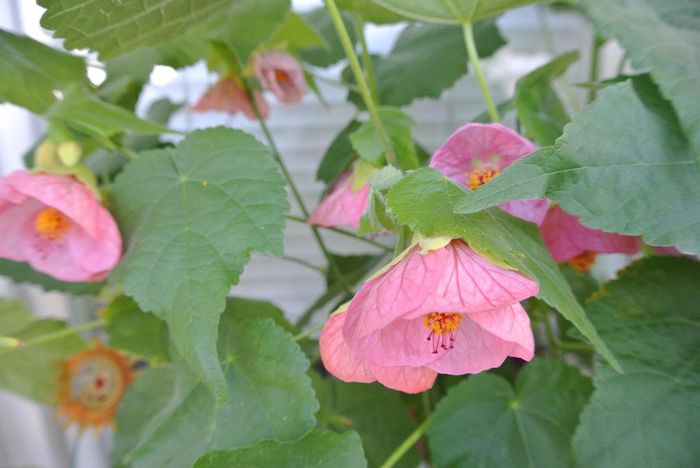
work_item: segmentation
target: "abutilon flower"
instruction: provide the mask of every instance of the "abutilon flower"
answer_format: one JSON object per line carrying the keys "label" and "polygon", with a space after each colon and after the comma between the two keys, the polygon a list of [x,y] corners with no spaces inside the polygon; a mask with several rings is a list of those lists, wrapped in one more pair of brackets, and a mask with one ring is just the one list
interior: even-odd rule
{"label": "abutilon flower", "polygon": [[355,173],[348,171],[341,176],[334,184],[328,194],[314,211],[309,218],[309,223],[315,225],[327,227],[336,227],[346,225],[350,225],[355,229],[359,228],[360,221],[366,210],[369,193],[369,186],[367,182],[356,187],[355,178]]}
{"label": "abutilon flower", "polygon": [[[249,119],[254,120],[257,118],[252,104],[243,86],[236,77],[230,76],[226,76],[210,87],[194,106],[190,109],[195,112],[214,111],[219,111],[234,114],[240,111]],[[260,92],[254,89],[253,95],[257,107],[262,117],[267,120],[269,114],[269,106]]]}
{"label": "abutilon flower", "polygon": [[113,423],[115,413],[128,386],[134,378],[128,358],[121,353],[96,342],[94,347],[76,354],[67,359],[63,364],[59,377],[59,384],[57,396],[58,416],[64,419],[66,426],[76,422],[83,428],[88,426],[96,428]]}
{"label": "abutilon flower", "polygon": [[[496,123],[491,124],[469,123],[456,130],[431,157],[430,167],[438,170],[457,183],[466,186],[469,190],[474,190],[499,175],[501,171],[517,160],[533,152],[536,148],[534,144],[507,127]],[[549,203],[547,199],[531,199],[529,200],[515,200],[498,205],[501,209],[517,217],[540,225],[545,217]]]}
{"label": "abutilon flower", "polygon": [[431,387],[438,373],[457,375],[479,372],[499,366],[509,355],[530,361],[534,354],[534,342],[529,317],[519,302],[538,293],[538,284],[516,271],[502,268],[476,253],[464,241],[448,239],[426,249],[419,244],[411,247],[387,267],[365,283],[349,304],[330,317],[320,337],[321,358],[327,370],[343,381],[368,383],[376,380],[387,387],[409,393],[421,392]]}
{"label": "abutilon flower", "polygon": [[89,187],[70,176],[16,171],[0,180],[0,257],[21,262],[28,262],[34,269],[64,281],[95,281],[103,279],[119,260],[121,253],[121,237],[116,224],[110,213],[101,205]]}
{"label": "abutilon flower", "polygon": [[297,104],[301,101],[306,90],[306,84],[301,66],[297,60],[287,53],[279,51],[266,51],[255,55],[254,60],[254,68],[256,76],[262,85],[266,88],[272,91],[279,101],[284,104],[291,105]]}
{"label": "abutilon flower", "polygon": [[577,218],[567,213],[558,206],[554,206],[548,212],[541,226],[540,231],[546,246],[555,261],[560,262],[569,262],[571,266],[580,271],[588,270],[595,262],[598,253],[619,253],[632,255],[638,252],[640,248],[640,241],[638,237],[627,236],[589,228],[581,224]]}

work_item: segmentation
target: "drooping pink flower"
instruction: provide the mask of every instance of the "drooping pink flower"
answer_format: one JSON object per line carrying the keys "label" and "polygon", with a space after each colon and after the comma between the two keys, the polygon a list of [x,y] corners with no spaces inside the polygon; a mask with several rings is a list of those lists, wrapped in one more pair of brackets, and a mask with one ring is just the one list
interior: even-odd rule
{"label": "drooping pink flower", "polygon": [[121,237],[115,222],[109,212],[102,206],[88,187],[72,177],[46,174],[32,174],[25,171],[16,171],[0,180],[0,257],[22,262],[28,262],[34,269],[64,281],[96,281],[104,278],[119,260],[121,253]]}
{"label": "drooping pink flower", "polygon": [[[431,157],[430,166],[440,171],[457,183],[466,186],[469,190],[474,190],[500,174],[506,167],[535,150],[535,145],[509,128],[497,123],[489,124],[469,123],[456,130]],[[512,200],[500,205],[501,209],[517,217],[540,225],[545,217],[549,203],[547,199]]]}
{"label": "drooping pink flower", "polygon": [[267,51],[255,55],[254,60],[254,67],[256,76],[265,88],[270,89],[281,103],[291,105],[297,104],[301,101],[306,90],[306,84],[301,66],[292,56],[286,53],[278,51]]}
{"label": "drooping pink flower", "polygon": [[558,262],[568,261],[575,268],[581,271],[589,269],[594,263],[598,253],[619,253],[631,255],[637,253],[640,248],[640,241],[638,237],[627,236],[589,228],[581,224],[577,218],[567,213],[558,206],[554,206],[548,212],[544,221],[541,226],[540,231],[546,245],[554,260]]}
{"label": "drooping pink flower", "polygon": [[508,355],[530,361],[534,354],[534,342],[529,319],[519,302],[538,293],[538,285],[520,273],[497,266],[475,252],[460,240],[451,240],[442,247],[425,252],[416,244],[399,260],[363,285],[345,310],[333,315],[322,332],[320,343],[321,357],[327,369],[339,379],[350,382],[370,382],[376,380],[388,387],[410,393],[424,391],[432,386],[437,373],[454,374],[476,373],[501,365]]}
{"label": "drooping pink flower", "polygon": [[322,201],[309,218],[309,224],[327,227],[336,227],[346,225],[350,225],[355,229],[359,228],[360,220],[366,211],[369,192],[369,187],[368,183],[362,184],[359,188],[353,189],[354,181],[354,174],[348,171],[339,178],[332,187],[330,192]]}
{"label": "drooping pink flower", "polygon": [[[245,90],[233,76],[228,76],[221,79],[206,91],[195,105],[190,108],[194,112],[219,111],[234,114],[240,111],[249,119],[254,120],[257,118],[253,107]],[[267,119],[269,115],[269,106],[260,92],[255,90],[253,94],[258,109],[263,118]]]}

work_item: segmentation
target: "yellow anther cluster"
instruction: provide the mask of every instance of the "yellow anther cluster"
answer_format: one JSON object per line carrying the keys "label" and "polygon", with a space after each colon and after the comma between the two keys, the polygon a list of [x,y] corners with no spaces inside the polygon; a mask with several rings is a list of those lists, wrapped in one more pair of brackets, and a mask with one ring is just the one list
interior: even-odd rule
{"label": "yellow anther cluster", "polygon": [[495,177],[500,174],[500,170],[496,167],[480,167],[482,168],[477,168],[467,173],[466,172],[467,178],[466,183],[472,191],[484,184],[488,182]]}
{"label": "yellow anther cluster", "polygon": [[424,315],[424,325],[433,333],[439,336],[442,336],[456,331],[462,320],[461,314],[457,313],[444,313],[432,312]]}
{"label": "yellow anther cluster", "polygon": [[569,264],[575,269],[579,271],[587,271],[592,267],[595,262],[596,258],[596,252],[592,251],[585,251],[569,260]]}
{"label": "yellow anther cluster", "polygon": [[53,208],[45,208],[39,212],[34,223],[34,228],[35,232],[45,239],[54,240],[60,239],[70,227],[71,223],[70,219],[57,209]]}

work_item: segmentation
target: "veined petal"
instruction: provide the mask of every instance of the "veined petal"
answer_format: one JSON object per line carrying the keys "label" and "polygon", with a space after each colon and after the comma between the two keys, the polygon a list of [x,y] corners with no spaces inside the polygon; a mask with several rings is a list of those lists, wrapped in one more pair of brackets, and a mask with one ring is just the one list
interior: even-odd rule
{"label": "veined petal", "polygon": [[503,308],[490,311],[471,314],[466,318],[476,323],[484,330],[503,340],[510,342],[514,345],[508,355],[520,358],[527,361],[531,360],[534,356],[534,340],[529,317],[519,302]]}
{"label": "veined petal", "polygon": [[550,201],[546,199],[529,199],[525,200],[515,200],[501,204],[499,208],[508,213],[519,218],[533,223],[539,226],[543,223],[549,209]]}
{"label": "veined petal", "polygon": [[338,313],[331,316],[327,322],[320,336],[319,346],[321,358],[326,369],[332,374],[341,380],[348,382],[356,382],[367,383],[376,381],[366,362],[357,357],[344,340],[342,330],[345,321],[346,313]]}
{"label": "veined petal", "polygon": [[310,216],[309,223],[313,225],[317,225],[327,227],[334,227],[350,225],[355,229],[359,228],[360,220],[366,211],[369,192],[369,186],[366,184],[356,191],[352,191],[353,178],[349,173],[345,173]]}
{"label": "veined petal", "polygon": [[419,393],[424,391],[430,389],[433,385],[437,376],[436,372],[426,367],[410,367],[406,366],[398,367],[387,367],[370,364],[369,367],[378,382],[389,388],[407,393]]}

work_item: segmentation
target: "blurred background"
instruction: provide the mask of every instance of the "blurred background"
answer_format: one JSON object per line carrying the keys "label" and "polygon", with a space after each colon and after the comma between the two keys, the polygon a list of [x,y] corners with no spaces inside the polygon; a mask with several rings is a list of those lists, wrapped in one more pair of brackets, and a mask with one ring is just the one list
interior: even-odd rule
{"label": "blurred background", "polygon": [[[590,52],[593,39],[591,29],[580,17],[535,5],[510,12],[498,19],[499,27],[508,44],[482,63],[496,102],[510,96],[519,77],[563,52],[578,49],[583,57],[558,84],[572,112],[584,106],[586,90],[574,84],[587,81]],[[112,433],[107,429],[99,434],[89,431],[79,437],[75,430],[64,431],[53,417],[53,408],[39,406],[8,392],[0,391],[0,467],[93,468],[108,467]],[[269,125],[309,207],[315,207],[324,185],[314,180],[316,169],[328,145],[354,114],[356,108],[345,102],[346,91],[339,83],[342,64],[329,69],[313,71],[320,77],[318,84],[329,105],[324,105],[310,92],[298,107],[282,107],[272,99]],[[185,106],[171,118],[170,127],[187,132],[197,128],[224,125],[240,128],[262,138],[257,124],[241,117],[215,113],[193,114],[187,110],[216,79],[201,62],[193,66],[177,71],[169,67],[156,66],[140,98],[138,106],[141,116],[153,101],[166,97]],[[309,269],[289,262],[257,256],[248,264],[240,284],[232,289],[231,294],[271,300],[294,320],[324,291],[324,279]],[[422,147],[432,151],[457,128],[486,109],[474,77],[468,74],[436,100],[418,100],[405,110],[419,123],[413,134]],[[22,167],[22,158],[45,129],[41,119],[11,104],[0,104],[0,177]],[[0,277],[0,296],[25,300],[33,314],[63,318],[73,324],[83,322],[95,307],[88,299],[70,298],[57,293],[46,293],[34,286],[12,284]],[[29,0],[0,0],[0,28],[25,35],[55,47],[61,47],[38,23],[44,10]],[[285,237],[286,252],[316,265],[323,265],[323,259],[306,226],[288,222]],[[378,26],[368,24],[366,34],[371,52],[381,54],[388,51],[404,25]],[[325,230],[324,236],[334,252],[341,253],[367,252],[371,247]],[[622,53],[613,41],[601,50],[601,77],[615,74]],[[105,79],[105,72],[91,54],[88,58],[90,80],[97,85]],[[321,0],[293,0],[294,10],[302,12],[321,6]],[[605,275],[606,263],[599,261],[597,274]]]}

